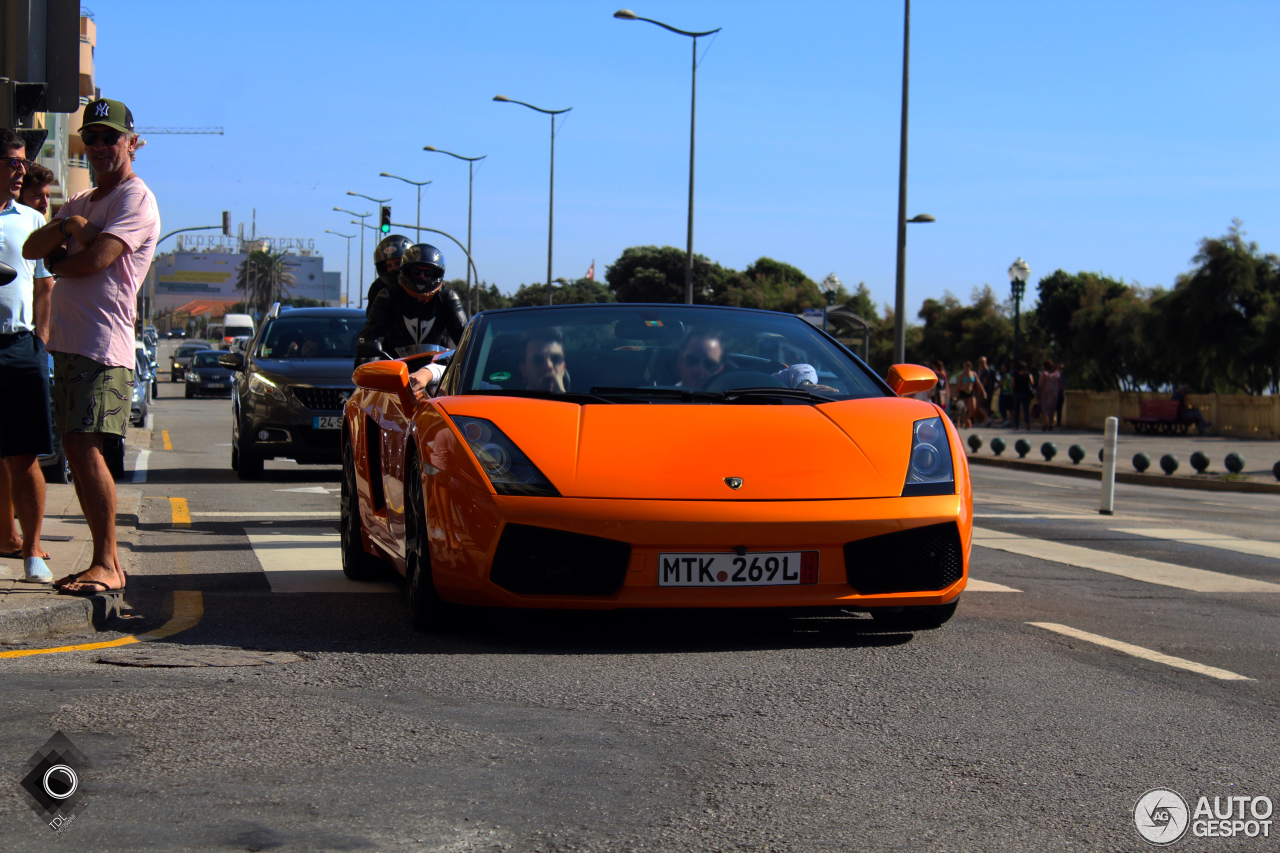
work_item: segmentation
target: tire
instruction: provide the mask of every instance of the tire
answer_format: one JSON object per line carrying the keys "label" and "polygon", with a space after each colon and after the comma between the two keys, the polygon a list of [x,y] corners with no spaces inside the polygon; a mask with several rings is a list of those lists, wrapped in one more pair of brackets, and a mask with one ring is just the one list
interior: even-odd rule
{"label": "tire", "polygon": [[238,448],[233,443],[231,453],[230,466],[232,470],[237,470],[239,462],[238,455],[239,455]]}
{"label": "tire", "polygon": [[262,480],[264,472],[264,460],[260,455],[245,446],[243,432],[240,445],[236,450],[236,470],[241,480],[250,481]]}
{"label": "tire", "polygon": [[192,399],[195,395],[193,390],[189,386],[185,390],[185,395],[186,399]]}
{"label": "tire", "polygon": [[125,475],[124,464],[125,449],[123,436],[108,435],[104,437],[102,452],[112,478],[118,480],[123,479]]}
{"label": "tire", "polygon": [[390,565],[364,551],[359,509],[359,502],[353,454],[349,442],[344,442],[342,455],[343,463],[343,475],[340,498],[340,542],[343,572],[348,579],[359,582],[375,581],[387,578],[390,572]]}
{"label": "tire", "polygon": [[423,632],[435,632],[448,630],[457,626],[459,611],[457,607],[446,602],[440,597],[434,585],[431,574],[430,546],[426,534],[425,506],[420,465],[415,457],[411,459],[406,478],[405,544],[406,560],[406,574],[410,620],[414,628]]}
{"label": "tire", "polygon": [[158,379],[152,382],[151,391],[151,399],[154,400],[159,398],[160,384]]}
{"label": "tire", "polygon": [[73,482],[69,462],[66,456],[65,452],[60,452],[57,460],[52,464],[42,468],[42,472],[47,483],[68,484]]}
{"label": "tire", "polygon": [[871,614],[878,627],[901,631],[910,631],[931,630],[939,628],[953,617],[959,601],[954,601],[948,604],[905,607],[895,612],[879,608],[871,609]]}

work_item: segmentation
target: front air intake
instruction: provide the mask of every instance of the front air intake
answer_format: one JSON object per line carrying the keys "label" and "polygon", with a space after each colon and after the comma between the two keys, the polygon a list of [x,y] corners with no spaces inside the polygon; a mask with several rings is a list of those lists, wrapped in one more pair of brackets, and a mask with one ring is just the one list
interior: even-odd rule
{"label": "front air intake", "polygon": [[627,543],[575,533],[516,524],[507,524],[500,539],[490,575],[490,581],[516,594],[606,596],[616,593],[623,584],[630,559],[631,547]]}
{"label": "front air intake", "polygon": [[963,553],[958,528],[955,523],[949,522],[851,541],[844,546],[847,581],[860,594],[872,594],[938,591],[958,581],[963,573]]}

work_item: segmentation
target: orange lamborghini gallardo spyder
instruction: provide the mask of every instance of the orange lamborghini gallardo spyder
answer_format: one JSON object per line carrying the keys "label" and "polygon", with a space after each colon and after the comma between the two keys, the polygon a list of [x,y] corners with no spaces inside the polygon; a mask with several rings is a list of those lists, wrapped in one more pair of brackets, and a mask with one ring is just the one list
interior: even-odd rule
{"label": "orange lamborghini gallardo spyder", "polygon": [[[424,630],[440,625],[459,604],[525,608],[832,607],[863,609],[890,627],[935,628],[951,617],[968,576],[973,504],[967,464],[957,433],[941,408],[909,396],[931,389],[937,377],[923,366],[897,365],[884,381],[840,343],[800,317],[766,311],[683,305],[591,304],[488,311],[473,318],[455,352],[374,362],[358,367],[342,424],[343,478],[341,528],[344,572],[354,580],[374,579],[392,568],[405,576],[413,622]],[[438,381],[430,395],[414,394],[408,377],[433,361]]]}

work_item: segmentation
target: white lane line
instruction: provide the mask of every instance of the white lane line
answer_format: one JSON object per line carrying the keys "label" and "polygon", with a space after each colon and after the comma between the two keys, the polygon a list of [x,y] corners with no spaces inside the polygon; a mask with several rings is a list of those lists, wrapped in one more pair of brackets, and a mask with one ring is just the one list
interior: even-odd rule
{"label": "white lane line", "polygon": [[261,517],[266,518],[286,517],[295,518],[331,518],[336,520],[338,516],[337,510],[319,511],[301,511],[277,510],[273,511],[198,511],[189,512],[192,517],[253,518]]}
{"label": "white lane line", "polygon": [[1017,593],[1022,591],[1017,589],[993,582],[985,581],[970,577],[966,586],[966,591],[975,592],[1010,592]]}
{"label": "white lane line", "polygon": [[309,487],[287,488],[279,489],[275,489],[276,492],[286,492],[310,494],[319,494],[326,495],[330,493],[325,487],[319,486],[313,486]]}
{"label": "white lane line", "polygon": [[135,467],[133,473],[133,483],[145,483],[147,480],[148,462],[150,453],[150,449],[141,449],[135,461]]}
{"label": "white lane line", "polygon": [[1280,542],[1273,542],[1244,539],[1223,534],[1176,528],[1164,529],[1153,528],[1125,529],[1112,528],[1114,531],[1140,536],[1214,548],[1275,559],[1280,559]]}
{"label": "white lane line", "polygon": [[389,582],[359,583],[348,580],[342,572],[339,545],[339,534],[335,531],[319,531],[299,528],[258,529],[246,528],[245,533],[250,542],[274,593],[397,593],[397,588]]}
{"label": "white lane line", "polygon": [[973,527],[973,544],[980,546],[1112,574],[1143,582],[1167,586],[1197,592],[1222,593],[1280,593],[1280,585],[1246,578],[1072,545]]}
{"label": "white lane line", "polygon": [[1138,646],[1108,638],[1056,623],[1029,622],[1027,624],[1087,642],[1092,643],[1150,661],[1160,663],[1222,680],[1232,681],[1236,680],[1253,681],[1254,679],[1230,671],[1167,655]]}
{"label": "white lane line", "polygon": [[1093,516],[1081,513],[1060,513],[1056,514],[1044,513],[975,513],[973,518],[1008,519],[1016,519],[1038,520],[1043,519],[1064,520],[1068,519],[1073,520],[1088,519]]}

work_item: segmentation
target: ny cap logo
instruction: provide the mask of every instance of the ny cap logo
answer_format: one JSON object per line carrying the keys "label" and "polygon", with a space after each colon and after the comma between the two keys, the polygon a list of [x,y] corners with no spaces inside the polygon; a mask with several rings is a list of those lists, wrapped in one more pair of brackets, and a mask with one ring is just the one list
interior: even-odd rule
{"label": "ny cap logo", "polygon": [[109,116],[110,108],[109,104],[107,102],[103,101],[96,106],[95,114],[99,117],[105,117]]}

